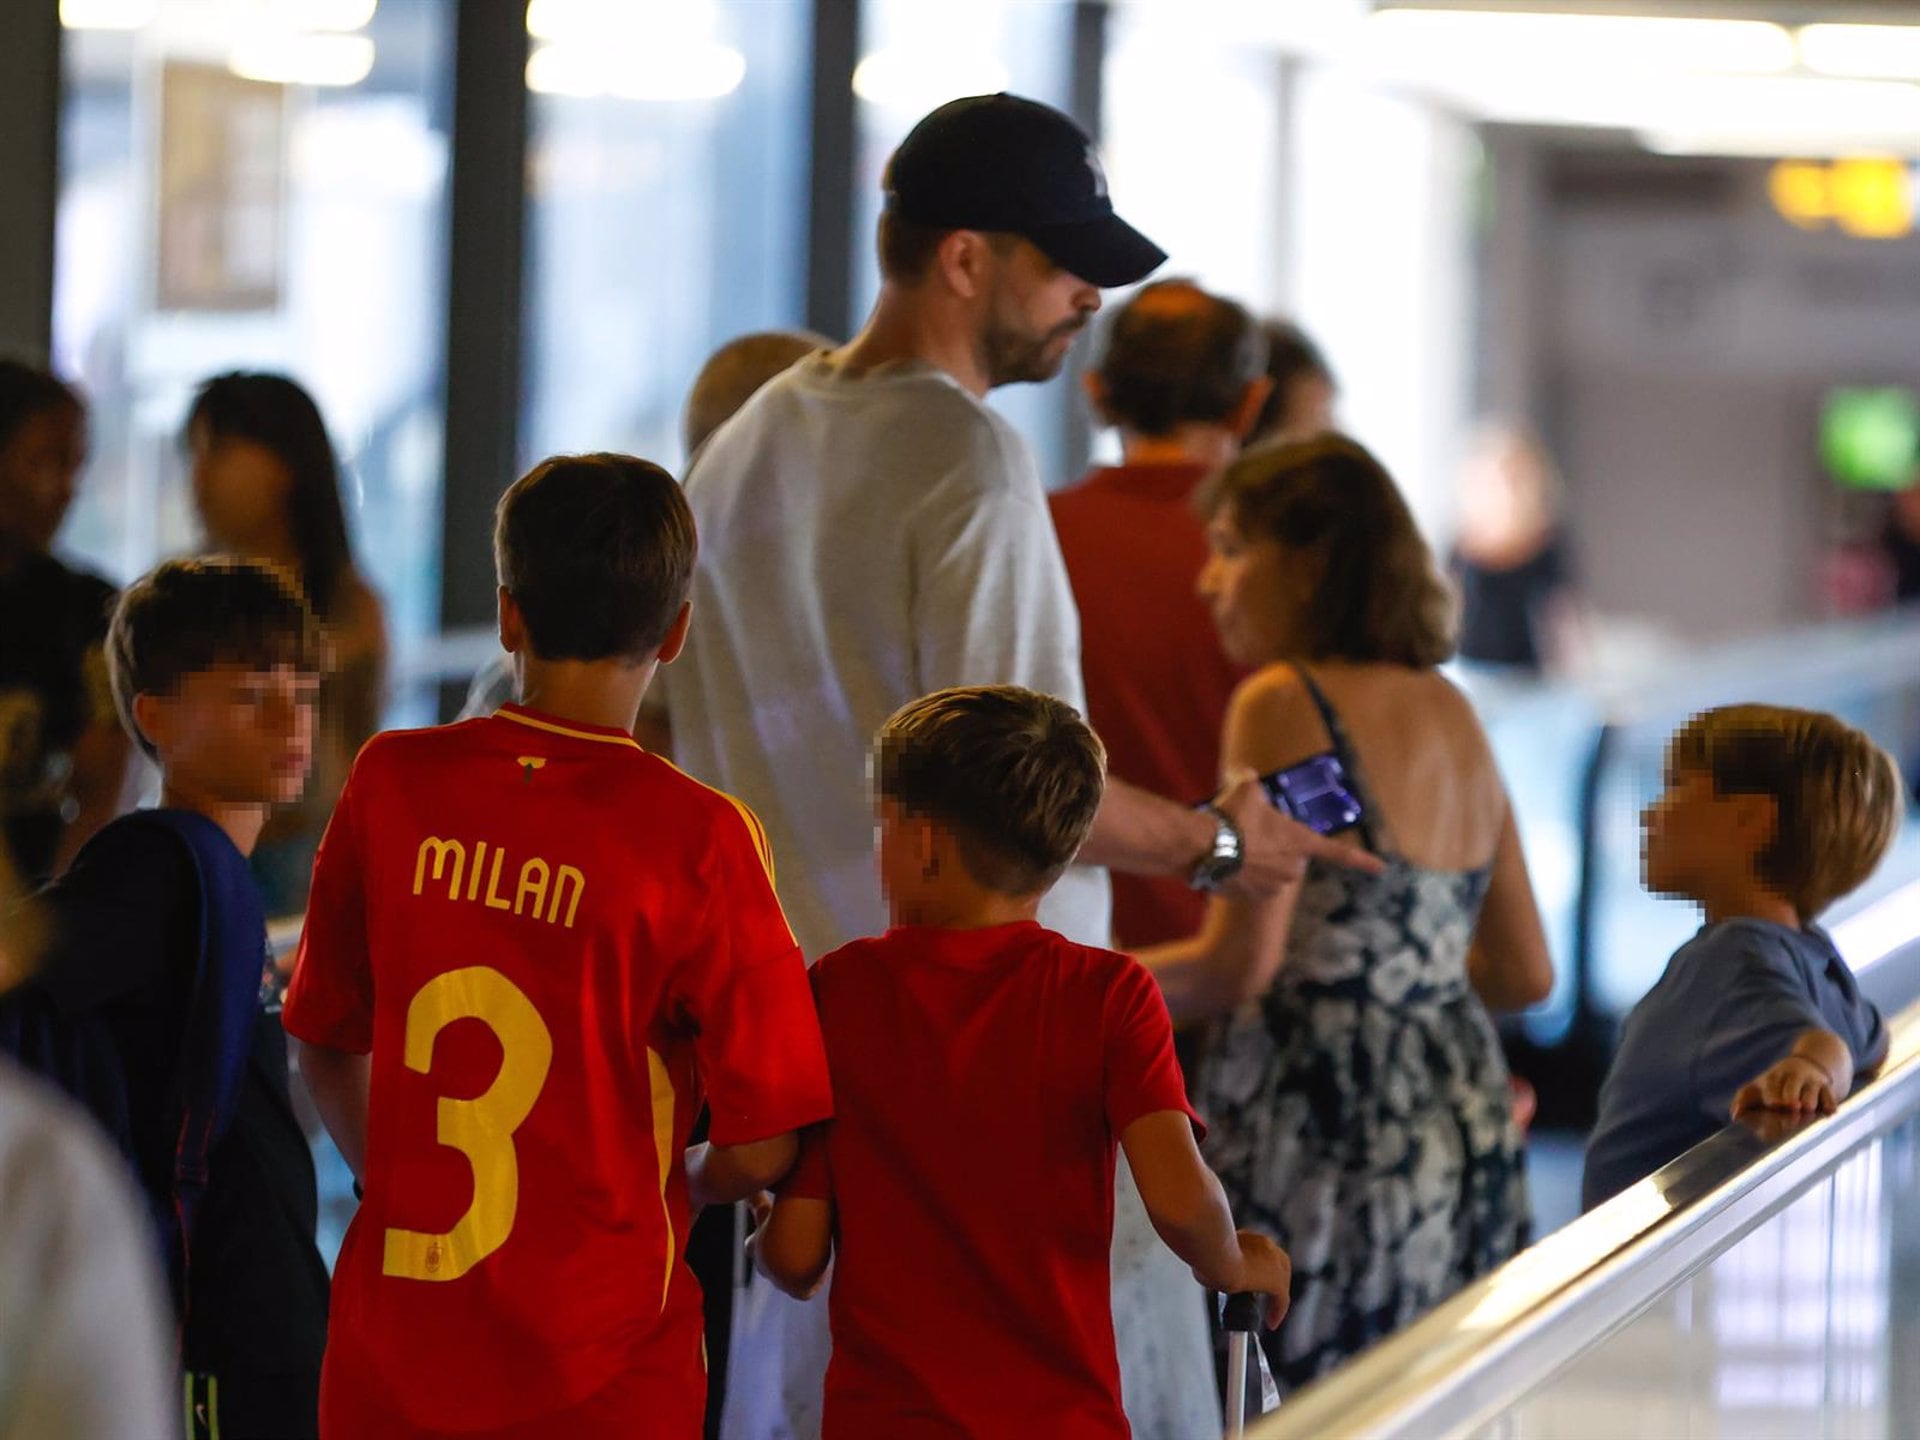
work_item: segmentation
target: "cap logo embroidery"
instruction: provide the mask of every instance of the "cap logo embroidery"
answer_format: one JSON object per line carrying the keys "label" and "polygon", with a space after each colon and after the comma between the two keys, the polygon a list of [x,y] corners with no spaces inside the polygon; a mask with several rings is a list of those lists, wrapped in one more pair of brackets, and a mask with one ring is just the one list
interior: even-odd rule
{"label": "cap logo embroidery", "polygon": [[1108,184],[1096,151],[1090,143],[1085,150],[1084,158],[1093,182],[1094,195],[1103,199],[1108,197]]}

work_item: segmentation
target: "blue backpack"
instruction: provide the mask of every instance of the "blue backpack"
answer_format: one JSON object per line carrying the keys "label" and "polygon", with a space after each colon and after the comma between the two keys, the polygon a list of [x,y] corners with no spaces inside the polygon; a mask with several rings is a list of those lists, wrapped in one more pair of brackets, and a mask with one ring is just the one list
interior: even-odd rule
{"label": "blue backpack", "polygon": [[[263,907],[247,863],[225,832],[204,816],[176,808],[136,811],[108,827],[144,826],[166,834],[187,849],[197,880],[197,939],[192,991],[168,1089],[170,1128],[176,1137],[168,1193],[149,1196],[173,1292],[184,1314],[194,1220],[208,1184],[208,1157],[231,1125],[259,1014],[266,947]],[[0,1049],[63,1089],[88,1109],[132,1162],[135,1153],[128,1106],[129,1082],[102,1013],[62,1014],[46,994],[30,986],[0,1000]]]}

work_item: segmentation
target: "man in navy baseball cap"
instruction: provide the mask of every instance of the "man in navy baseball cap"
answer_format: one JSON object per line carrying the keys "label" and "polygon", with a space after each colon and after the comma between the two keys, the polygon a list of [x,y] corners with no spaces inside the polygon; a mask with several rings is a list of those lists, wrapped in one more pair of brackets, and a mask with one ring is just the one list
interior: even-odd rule
{"label": "man in navy baseball cap", "polygon": [[1006,233],[1029,240],[1062,269],[1102,289],[1135,284],[1165,261],[1166,253],[1115,214],[1094,144],[1069,117],[1043,104],[1003,93],[958,99],[940,107],[920,121],[895,151],[883,180],[888,212],[921,226]]}
{"label": "man in navy baseball cap", "polygon": [[1090,139],[1068,116],[1036,102],[1003,93],[955,99],[922,119],[901,143],[886,166],[878,248],[883,281],[879,304],[849,350],[857,359],[884,359],[910,352],[941,367],[979,398],[1001,384],[1046,381],[1058,373],[1074,340],[1100,306],[1100,290],[1141,281],[1166,258],[1162,251],[1114,213],[1098,158]]}
{"label": "man in navy baseball cap", "polygon": [[[803,358],[761,390],[707,442],[684,481],[701,539],[692,603],[702,618],[663,687],[665,722],[650,722],[651,749],[668,740],[676,763],[755,809],[782,864],[781,895],[803,950],[817,957],[888,925],[873,855],[868,762],[873,735],[896,707],[946,684],[1004,682],[1084,704],[1075,605],[1032,451],[1009,419],[983,402],[994,386],[1053,377],[1109,287],[1143,280],[1165,257],[1115,215],[1089,138],[1064,114],[1003,93],[954,101],[921,120],[889,161],[877,240],[883,282],[871,314],[847,345]],[[1248,876],[1297,874],[1286,821],[1253,782],[1220,801],[1231,822],[1113,780],[1080,860],[1050,893],[1042,923],[1082,945],[1110,943],[1107,864],[1163,875],[1191,875],[1237,824]],[[1183,1265],[1158,1241],[1130,1185],[1115,1224],[1124,1237],[1113,1296],[1124,1397],[1136,1435],[1217,1433],[1219,1416],[1201,1296]],[[817,1440],[829,1344],[825,1311],[758,1284],[741,1293],[732,1340],[724,1427],[731,1440]]]}

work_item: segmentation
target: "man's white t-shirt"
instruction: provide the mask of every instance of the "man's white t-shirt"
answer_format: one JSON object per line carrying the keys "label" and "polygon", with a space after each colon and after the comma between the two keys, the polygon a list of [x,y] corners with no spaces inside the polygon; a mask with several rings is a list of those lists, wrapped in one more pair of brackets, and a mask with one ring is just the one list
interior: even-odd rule
{"label": "man's white t-shirt", "polygon": [[[741,798],[761,816],[771,839],[779,897],[809,960],[888,926],[876,868],[868,757],[879,727],[898,707],[929,692],[959,684],[1016,684],[1057,696],[1084,712],[1077,612],[1035,465],[1018,432],[945,373],[918,361],[847,374],[821,354],[803,360],[760,390],[704,447],[684,486],[699,529],[692,626],[686,652],[655,679],[671,720],[675,761],[694,776]],[[1108,883],[1104,869],[1073,867],[1044,901],[1040,921],[1081,944],[1110,944]]]}

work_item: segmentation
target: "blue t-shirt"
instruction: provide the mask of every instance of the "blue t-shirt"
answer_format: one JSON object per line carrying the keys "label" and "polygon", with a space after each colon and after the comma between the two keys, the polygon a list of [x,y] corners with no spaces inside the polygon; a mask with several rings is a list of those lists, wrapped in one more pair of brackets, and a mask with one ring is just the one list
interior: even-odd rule
{"label": "blue t-shirt", "polygon": [[1737,1091],[1787,1055],[1800,1034],[1817,1027],[1841,1036],[1852,1052],[1857,1076],[1883,1061],[1888,1037],[1879,1010],[1861,995],[1856,980],[1824,931],[1813,925],[1797,930],[1766,920],[1739,919],[1706,925],[1674,954],[1661,978],[1630,1014],[1600,1097],[1598,1119],[1587,1146],[1582,1205],[1589,1209],[1670,1162],[1729,1123],[1731,1102]]}

